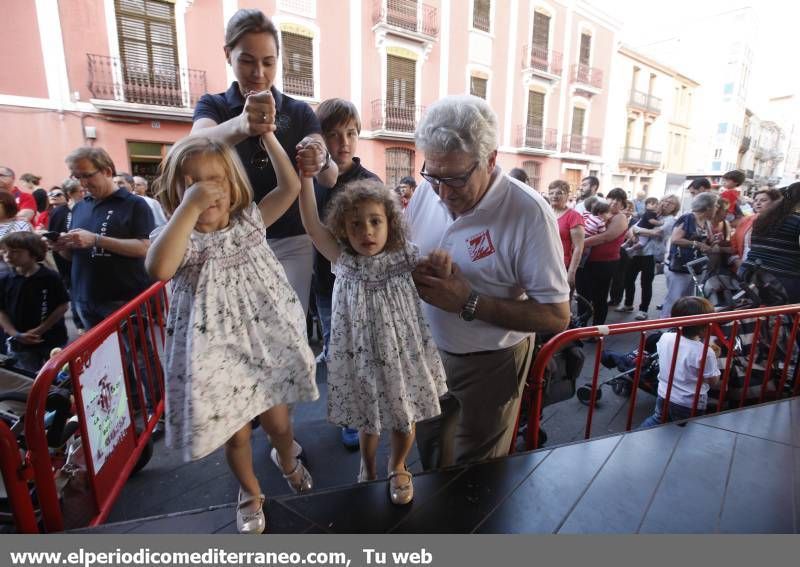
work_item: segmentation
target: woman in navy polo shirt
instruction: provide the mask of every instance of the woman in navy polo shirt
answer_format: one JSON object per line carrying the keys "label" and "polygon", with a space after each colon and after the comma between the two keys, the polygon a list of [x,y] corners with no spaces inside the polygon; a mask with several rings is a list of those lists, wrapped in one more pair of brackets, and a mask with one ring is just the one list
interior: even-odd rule
{"label": "woman in navy polo shirt", "polygon": [[[276,75],[279,52],[278,32],[272,21],[259,10],[243,8],[234,14],[227,25],[224,50],[236,79],[225,93],[203,95],[196,105],[192,133],[202,132],[204,136],[222,140],[234,146],[245,167],[254,192],[256,203],[277,186],[275,173],[260,136],[273,130],[284,149],[305,175],[317,175],[321,185],[332,187],[336,183],[338,172],[325,147],[319,122],[309,104],[291,98],[277,90],[273,84]],[[313,245],[302,226],[296,201],[283,216],[266,230],[266,235],[269,243],[282,265],[305,310],[308,308],[314,253]],[[270,118],[274,107],[275,119]]]}

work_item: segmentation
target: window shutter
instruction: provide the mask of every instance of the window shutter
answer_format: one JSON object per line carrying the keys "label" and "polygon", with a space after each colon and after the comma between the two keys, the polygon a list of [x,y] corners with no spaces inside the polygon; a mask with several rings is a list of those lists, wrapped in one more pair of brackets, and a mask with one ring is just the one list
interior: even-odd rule
{"label": "window shutter", "polygon": [[534,19],[532,43],[535,49],[547,51],[549,43],[550,17],[547,15],[540,12],[534,12]]}
{"label": "window shutter", "polygon": [[393,188],[397,186],[402,178],[406,176],[413,176],[413,166],[415,158],[415,153],[413,149],[398,147],[393,148],[387,148],[385,153],[386,163],[386,183],[388,187]]}
{"label": "window shutter", "polygon": [[115,0],[115,10],[126,100],[148,104],[181,105],[181,99],[174,14],[174,4],[158,0]]}
{"label": "window shutter", "polygon": [[416,61],[393,55],[387,55],[387,104],[406,107],[415,105],[415,83]]}
{"label": "window shutter", "polygon": [[314,97],[313,50],[313,38],[298,34],[281,31],[283,79],[283,90],[288,94],[309,97]]}
{"label": "window shutter", "polygon": [[541,129],[543,127],[544,117],[544,93],[533,91],[529,91],[528,104],[528,126],[529,128],[533,126],[537,127]]}
{"label": "window shutter", "polygon": [[571,132],[572,136],[583,136],[583,131],[585,115],[585,109],[576,107],[573,110],[573,116]]}
{"label": "window shutter", "polygon": [[473,0],[473,28],[487,32],[490,32],[490,15],[491,7],[490,0]]}
{"label": "window shutter", "polygon": [[581,37],[579,63],[583,65],[589,65],[590,61],[591,39],[591,35],[587,34],[582,34]]}
{"label": "window shutter", "polygon": [[486,99],[487,95],[487,88],[488,80],[485,78],[475,76],[471,76],[470,81],[470,94],[477,96],[481,98]]}

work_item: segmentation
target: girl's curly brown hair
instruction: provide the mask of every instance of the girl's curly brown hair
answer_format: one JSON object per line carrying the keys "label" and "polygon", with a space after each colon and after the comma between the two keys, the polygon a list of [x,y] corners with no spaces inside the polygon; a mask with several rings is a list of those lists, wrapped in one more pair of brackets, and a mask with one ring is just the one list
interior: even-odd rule
{"label": "girl's curly brown hair", "polygon": [[326,215],[325,224],[333,235],[348,252],[355,255],[359,254],[351,246],[347,236],[346,225],[348,214],[360,204],[366,201],[382,204],[385,210],[388,224],[388,233],[385,251],[395,251],[404,249],[407,236],[407,228],[398,196],[378,180],[365,179],[348,183],[331,201]]}

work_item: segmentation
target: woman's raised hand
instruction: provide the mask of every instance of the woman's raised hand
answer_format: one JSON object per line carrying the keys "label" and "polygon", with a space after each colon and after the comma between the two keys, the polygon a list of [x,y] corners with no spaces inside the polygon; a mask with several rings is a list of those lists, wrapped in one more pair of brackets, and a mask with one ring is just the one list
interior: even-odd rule
{"label": "woman's raised hand", "polygon": [[252,92],[247,95],[243,111],[240,117],[241,122],[240,127],[243,133],[249,136],[259,136],[276,130],[275,120],[276,110],[275,102],[271,92],[268,89],[257,93]]}

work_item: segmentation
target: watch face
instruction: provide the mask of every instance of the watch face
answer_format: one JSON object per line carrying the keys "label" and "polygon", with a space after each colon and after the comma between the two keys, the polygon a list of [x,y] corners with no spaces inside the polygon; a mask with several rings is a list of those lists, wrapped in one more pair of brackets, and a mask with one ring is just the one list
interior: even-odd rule
{"label": "watch face", "polygon": [[459,317],[463,320],[469,322],[474,320],[475,316],[475,315],[474,311],[470,311],[465,309],[466,310],[462,310],[459,314]]}

